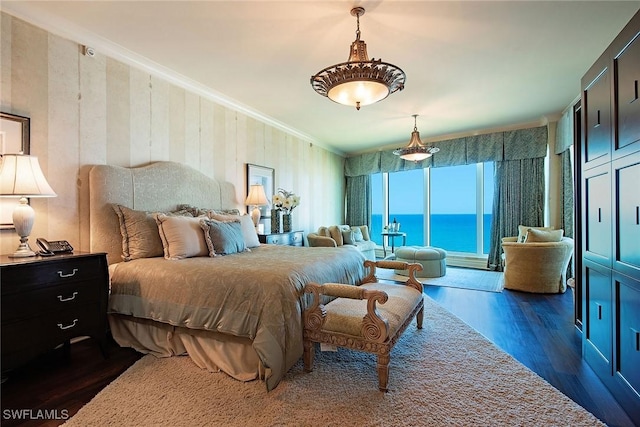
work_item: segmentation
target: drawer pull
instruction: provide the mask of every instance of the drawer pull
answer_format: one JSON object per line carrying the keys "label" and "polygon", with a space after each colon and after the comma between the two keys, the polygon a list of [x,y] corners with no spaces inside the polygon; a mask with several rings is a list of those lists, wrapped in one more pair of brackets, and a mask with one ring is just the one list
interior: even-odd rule
{"label": "drawer pull", "polygon": [[77,291],[74,291],[71,297],[65,298],[61,295],[58,295],[57,298],[58,298],[60,302],[65,302],[74,300],[78,293]]}
{"label": "drawer pull", "polygon": [[74,319],[73,323],[66,326],[62,325],[64,324],[58,323],[57,326],[62,330],[67,330],[72,328],[75,327],[78,321],[78,319]]}
{"label": "drawer pull", "polygon": [[61,271],[59,271],[57,272],[60,278],[64,278],[73,277],[78,271],[77,267],[76,269],[75,267],[72,272],[68,274],[65,274]]}

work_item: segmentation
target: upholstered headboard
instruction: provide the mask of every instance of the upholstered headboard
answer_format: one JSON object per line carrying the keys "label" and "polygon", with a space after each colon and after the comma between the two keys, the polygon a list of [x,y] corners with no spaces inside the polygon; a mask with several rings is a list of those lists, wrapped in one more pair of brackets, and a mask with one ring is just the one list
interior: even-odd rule
{"label": "upholstered headboard", "polygon": [[216,209],[229,209],[238,208],[239,204],[236,200],[234,184],[227,182],[219,182],[186,165],[174,162],[157,162],[145,166],[132,168],[104,165],[93,166],[89,173],[90,203],[90,248],[92,252],[107,252],[109,264],[122,261],[122,239],[117,215],[111,205],[118,204],[137,210],[154,211],[166,211],[175,209],[178,204],[189,204],[198,207]]}

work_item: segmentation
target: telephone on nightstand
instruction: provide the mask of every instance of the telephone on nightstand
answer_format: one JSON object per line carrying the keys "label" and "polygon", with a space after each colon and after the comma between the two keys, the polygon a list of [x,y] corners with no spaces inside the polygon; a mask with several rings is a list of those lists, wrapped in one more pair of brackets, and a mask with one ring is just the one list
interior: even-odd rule
{"label": "telephone on nightstand", "polygon": [[54,241],[48,241],[43,238],[37,238],[36,243],[41,249],[39,253],[42,256],[52,256],[61,253],[72,253],[74,249],[66,240]]}

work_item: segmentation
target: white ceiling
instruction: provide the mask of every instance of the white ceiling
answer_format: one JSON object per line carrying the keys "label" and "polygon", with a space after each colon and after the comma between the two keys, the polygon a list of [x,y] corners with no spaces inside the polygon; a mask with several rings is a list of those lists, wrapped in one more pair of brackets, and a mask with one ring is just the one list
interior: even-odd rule
{"label": "white ceiling", "polygon": [[[98,52],[130,60],[186,81],[255,116],[269,119],[316,143],[340,153],[353,153],[406,145],[413,127],[412,114],[418,114],[418,128],[424,140],[554,120],[579,94],[581,77],[640,7],[640,2],[586,1],[464,1],[297,1],[63,1],[21,2],[2,1],[3,10],[53,32],[95,47]],[[353,6],[363,6],[367,11],[360,21],[361,37],[367,44],[369,56],[400,66],[407,76],[405,89],[376,104],[357,110],[331,102],[313,91],[309,78],[322,68],[347,60],[351,43],[355,38],[356,19],[348,13]]]}

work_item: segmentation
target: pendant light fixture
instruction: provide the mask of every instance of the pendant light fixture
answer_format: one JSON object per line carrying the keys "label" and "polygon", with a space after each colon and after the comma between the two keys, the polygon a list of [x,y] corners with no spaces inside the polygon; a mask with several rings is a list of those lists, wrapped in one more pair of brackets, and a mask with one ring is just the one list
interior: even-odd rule
{"label": "pendant light fixture", "polygon": [[414,127],[409,144],[403,148],[399,148],[393,151],[393,154],[400,156],[402,159],[416,162],[424,160],[428,158],[433,154],[439,151],[440,149],[427,144],[422,143],[417,128],[417,115],[413,115],[414,119]]}
{"label": "pendant light fixture", "polygon": [[369,60],[365,42],[360,37],[359,18],[365,13],[365,9],[361,7],[356,7],[351,10],[351,14],[357,18],[356,40],[351,44],[350,53],[348,61],[325,68],[311,77],[311,85],[316,92],[338,103],[349,106],[355,106],[358,111],[363,106],[372,104],[385,98],[390,94],[403,89],[406,79],[404,71],[395,65],[384,62],[380,59]]}

